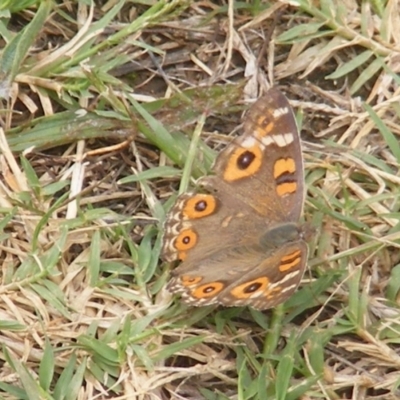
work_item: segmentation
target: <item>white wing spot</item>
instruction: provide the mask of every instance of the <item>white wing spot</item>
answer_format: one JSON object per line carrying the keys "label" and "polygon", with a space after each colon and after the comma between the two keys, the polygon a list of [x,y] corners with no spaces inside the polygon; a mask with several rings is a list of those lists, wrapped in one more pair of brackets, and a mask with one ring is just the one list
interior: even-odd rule
{"label": "white wing spot", "polygon": [[274,143],[275,143],[274,138],[269,135],[262,137],[261,141],[263,145],[268,146]]}
{"label": "white wing spot", "polygon": [[291,133],[287,133],[283,135],[285,139],[286,143],[286,145],[287,145],[291,144],[294,140],[294,135]]}
{"label": "white wing spot", "polygon": [[290,144],[294,141],[294,135],[291,133],[284,133],[286,134],[282,134],[268,135],[262,138],[261,141],[264,146],[268,146],[272,144],[275,144],[280,147],[284,147]]}
{"label": "white wing spot", "polygon": [[171,215],[171,220],[178,221],[180,220],[181,212],[181,210],[178,210],[176,213],[172,214]]}
{"label": "white wing spot", "polygon": [[173,225],[170,229],[170,233],[171,231],[172,235],[177,236],[180,232],[180,228],[179,224],[177,224]]}
{"label": "white wing spot", "polygon": [[[292,279],[297,276],[300,272],[300,270],[296,270],[284,276],[281,280],[274,283],[270,285],[271,290],[272,289],[283,284],[287,281]],[[296,284],[297,286],[297,283]]]}
{"label": "white wing spot", "polygon": [[283,114],[284,115],[288,114],[289,110],[288,107],[281,107],[283,108],[278,108],[273,111],[273,117],[276,119],[280,118]]}
{"label": "white wing spot", "polygon": [[292,143],[294,139],[294,137],[292,133],[288,133],[284,134],[274,135],[273,138],[274,142],[280,147],[284,147]]}
{"label": "white wing spot", "polygon": [[297,283],[292,285],[291,285],[282,289],[281,292],[282,293],[284,293],[288,291],[292,291],[291,290],[296,288],[297,287]]}
{"label": "white wing spot", "polygon": [[241,142],[241,146],[245,148],[251,148],[253,147],[257,144],[257,140],[252,136],[248,136]]}

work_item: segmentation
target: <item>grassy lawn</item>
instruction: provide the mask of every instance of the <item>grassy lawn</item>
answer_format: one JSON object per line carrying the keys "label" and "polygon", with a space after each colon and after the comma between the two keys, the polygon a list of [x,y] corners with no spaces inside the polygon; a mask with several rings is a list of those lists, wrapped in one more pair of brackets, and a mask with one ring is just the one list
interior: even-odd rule
{"label": "grassy lawn", "polygon": [[[202,399],[213,400],[400,399],[400,251],[400,141],[400,2],[396,0],[186,1],[76,1],[0,1],[0,399]],[[309,241],[309,262],[299,289],[288,301],[272,310],[258,311],[250,308],[190,307],[165,289],[174,265],[160,261],[163,221],[177,194],[195,186],[195,180],[209,173],[216,154],[242,132],[242,118],[249,105],[271,86],[278,86],[293,106],[301,133],[307,190],[303,219],[316,230]]]}

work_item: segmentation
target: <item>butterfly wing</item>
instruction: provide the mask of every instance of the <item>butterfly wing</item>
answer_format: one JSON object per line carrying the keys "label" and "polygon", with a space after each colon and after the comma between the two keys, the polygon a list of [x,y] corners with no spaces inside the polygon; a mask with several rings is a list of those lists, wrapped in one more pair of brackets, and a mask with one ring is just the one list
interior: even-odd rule
{"label": "butterfly wing", "polygon": [[[257,308],[268,308],[287,298],[298,285],[305,267],[307,248],[297,227],[298,220],[301,214],[304,200],[304,181],[302,157],[299,135],[291,108],[286,98],[277,89],[272,89],[251,107],[244,122],[244,134],[233,141],[217,157],[213,167],[215,175],[199,180],[207,193],[187,193],[180,196],[166,218],[162,255],[165,261],[182,260],[181,265],[173,271],[174,277],[168,287],[172,292],[181,293],[186,302],[196,305],[220,303],[226,305],[251,305]],[[297,249],[301,255],[292,271],[286,272],[281,267],[283,258]],[[251,294],[247,285],[258,277],[269,284]],[[244,290],[250,296],[239,296],[239,290]],[[286,230],[291,235],[286,241]],[[284,280],[288,276],[294,283]]]}
{"label": "butterfly wing", "polygon": [[252,247],[232,248],[228,251],[215,253],[211,258],[206,259],[194,268],[188,268],[184,271],[174,271],[173,277],[168,286],[171,291],[182,295],[182,300],[190,305],[201,306],[213,304],[220,304],[226,306],[243,306],[247,305],[260,310],[271,308],[281,303],[291,296],[298,286],[303,275],[306,264],[308,250],[305,241],[300,241],[288,243],[281,247],[264,252],[262,248],[256,246]]}
{"label": "butterfly wing", "polygon": [[216,177],[205,178],[204,182],[210,188],[217,190],[218,195],[227,198],[234,197],[253,210],[255,215],[263,217],[266,224],[270,225],[276,222],[297,222],[301,214],[304,201],[304,176],[303,161],[299,134],[292,110],[285,96],[276,89],[271,89],[253,105],[246,116],[244,124],[244,134],[236,139],[219,154],[214,165]]}

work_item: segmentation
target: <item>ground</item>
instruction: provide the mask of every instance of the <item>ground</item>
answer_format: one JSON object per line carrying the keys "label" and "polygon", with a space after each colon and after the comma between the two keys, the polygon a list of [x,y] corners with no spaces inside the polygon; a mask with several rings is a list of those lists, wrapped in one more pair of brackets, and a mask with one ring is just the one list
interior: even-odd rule
{"label": "ground", "polygon": [[[400,1],[324,0],[215,2],[159,1],[59,2],[27,0],[0,4],[0,78],[1,116],[0,139],[0,230],[0,391],[2,399],[289,399],[400,399],[399,315],[400,262],[399,257],[399,137]],[[272,310],[258,311],[249,308],[189,307],[165,290],[174,265],[160,261],[163,221],[177,194],[195,186],[195,179],[208,174],[215,156],[242,131],[243,116],[251,103],[274,85],[288,97],[301,132],[307,191],[303,218],[311,227],[309,263],[299,289],[288,301]]]}

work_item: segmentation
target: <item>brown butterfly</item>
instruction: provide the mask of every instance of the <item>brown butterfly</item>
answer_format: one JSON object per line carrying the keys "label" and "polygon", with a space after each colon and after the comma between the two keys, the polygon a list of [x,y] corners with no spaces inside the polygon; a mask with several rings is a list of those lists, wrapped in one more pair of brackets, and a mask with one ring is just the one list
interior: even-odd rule
{"label": "brown butterfly", "polygon": [[302,228],[298,222],[302,212],[305,188],[302,153],[299,134],[292,110],[285,96],[274,87],[258,100],[248,112],[244,122],[244,133],[227,146],[217,157],[213,166],[214,175],[201,178],[199,182],[206,193],[185,193],[178,197],[166,219],[164,229],[162,256],[165,261],[182,260],[180,266],[173,270],[168,288],[171,292],[181,294],[184,301],[195,306],[218,304],[226,306],[239,306],[248,305],[257,309],[268,309],[281,303],[293,294],[302,278],[307,260],[308,249]]}

